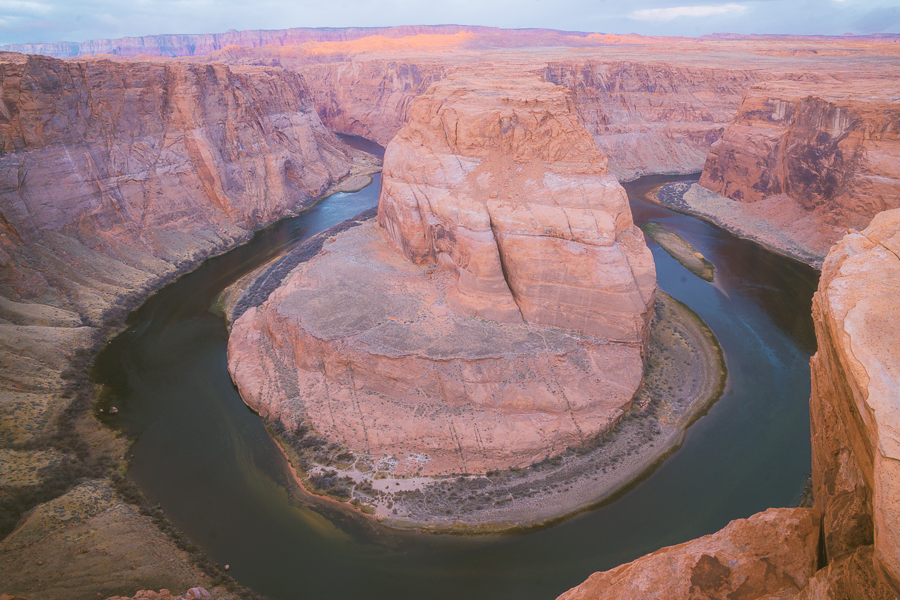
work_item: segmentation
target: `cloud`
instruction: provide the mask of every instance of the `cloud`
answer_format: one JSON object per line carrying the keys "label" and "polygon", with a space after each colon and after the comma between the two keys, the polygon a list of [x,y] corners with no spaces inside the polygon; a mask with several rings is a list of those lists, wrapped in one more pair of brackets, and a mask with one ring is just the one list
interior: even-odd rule
{"label": "cloud", "polygon": [[634,11],[628,14],[628,18],[641,21],[670,21],[679,17],[704,17],[734,13],[741,13],[747,10],[746,6],[738,4],[723,4],[725,5],[686,6],[665,8],[643,9]]}
{"label": "cloud", "polygon": [[25,0],[0,0],[0,10],[4,13],[3,17],[8,17],[10,12],[16,13],[35,14],[46,14],[52,11],[53,7],[44,3]]}

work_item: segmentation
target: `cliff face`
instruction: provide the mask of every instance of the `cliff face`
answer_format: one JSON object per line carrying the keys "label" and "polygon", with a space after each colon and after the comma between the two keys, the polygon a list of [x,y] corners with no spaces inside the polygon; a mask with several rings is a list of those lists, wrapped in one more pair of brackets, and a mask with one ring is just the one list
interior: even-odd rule
{"label": "cliff face", "polygon": [[307,66],[300,69],[311,91],[311,95],[321,119],[330,129],[371,139],[386,147],[398,131],[408,122],[410,109],[415,98],[421,95],[434,83],[446,76],[451,67],[440,62],[426,59],[417,61],[397,60],[363,60]]}
{"label": "cliff face", "polygon": [[93,416],[94,386],[88,381],[89,359],[135,301],[186,266],[249,236],[251,230],[302,207],[350,169],[352,152],[322,126],[299,76],[279,69],[226,67],[214,65],[81,62],[0,54],[0,425],[0,557],[0,590],[49,598],[90,597],[145,585],[181,589],[210,581],[148,518],[120,499],[109,480],[112,465],[120,465],[127,446]]}
{"label": "cliff face", "polygon": [[642,360],[656,288],[654,264],[641,232],[634,226],[624,190],[605,170],[606,161],[580,123],[565,89],[528,75],[479,71],[459,73],[435,85],[412,105],[409,122],[386,148],[377,228],[369,224],[335,238],[321,255],[300,267],[257,309],[250,309],[234,323],[229,341],[229,368],[244,400],[291,432],[303,426],[351,450],[369,469],[391,475],[443,476],[524,466],[586,442],[610,428],[628,406],[641,380]]}
{"label": "cliff face", "polygon": [[785,195],[809,212],[819,216],[828,224],[862,229],[876,213],[900,206],[900,106],[896,81],[874,77],[868,81],[862,78],[855,81],[820,80],[815,82],[781,81],[758,85],[748,91],[732,123],[725,130],[720,141],[712,145],[699,185],[734,200],[749,203]]}
{"label": "cliff face", "polygon": [[655,271],[651,255],[633,222],[624,189],[606,172],[606,159],[580,123],[571,100],[562,88],[524,76],[479,74],[455,76],[435,86],[414,104],[410,122],[394,139],[386,152],[382,191],[379,206],[379,223],[392,243],[414,264],[435,264],[454,279],[447,298],[455,312],[503,321],[545,324],[612,339],[640,343],[646,335],[649,310],[654,301]]}
{"label": "cliff face", "polygon": [[556,61],[548,64],[544,76],[548,81],[570,88],[581,119],[601,150],[609,159],[611,173],[619,179],[632,179],[643,174],[660,173],[688,173],[701,171],[709,149],[732,119],[747,88],[771,76],[757,69],[695,67],[655,62],[605,61],[596,59],[583,61]]}
{"label": "cliff face", "polygon": [[824,545],[829,561],[839,561],[874,544],[874,564],[877,572],[892,586],[894,595],[900,593],[900,454],[900,348],[895,321],[900,313],[900,209],[878,214],[864,232],[849,234],[833,248],[824,264],[813,308],[819,350],[811,361],[813,389],[810,404],[813,451],[813,476],[815,505],[823,514]]}
{"label": "cliff face", "polygon": [[[349,171],[348,151],[320,124],[300,76],[277,69],[230,68],[219,65],[116,63],[107,61],[63,62],[45,58],[6,54],[0,66],[0,150],[0,237],[5,258],[1,292],[14,300],[34,300],[96,316],[106,298],[144,279],[172,270],[174,265],[247,236],[247,232],[299,207]],[[48,250],[56,255],[42,258],[39,270],[28,256]]]}

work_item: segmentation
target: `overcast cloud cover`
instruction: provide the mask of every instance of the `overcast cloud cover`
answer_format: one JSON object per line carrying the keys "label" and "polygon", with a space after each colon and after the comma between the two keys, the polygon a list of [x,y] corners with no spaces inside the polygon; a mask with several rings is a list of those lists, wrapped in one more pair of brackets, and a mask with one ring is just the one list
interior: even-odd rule
{"label": "overcast cloud cover", "polygon": [[595,32],[693,36],[717,32],[818,34],[837,35],[900,32],[900,0],[737,0],[732,2],[695,0],[633,0],[626,2],[607,0],[452,0],[434,3],[427,0],[257,0],[0,0],[0,44],[35,41],[83,41],[89,39],[169,33],[210,33],[236,29],[281,29],[295,27],[336,27],[423,24],[460,24],[518,28],[536,27]]}

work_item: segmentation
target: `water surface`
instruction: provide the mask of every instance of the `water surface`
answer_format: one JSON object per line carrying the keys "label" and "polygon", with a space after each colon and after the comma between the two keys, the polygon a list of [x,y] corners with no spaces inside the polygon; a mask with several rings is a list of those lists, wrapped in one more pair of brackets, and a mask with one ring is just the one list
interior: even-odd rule
{"label": "water surface", "polygon": [[226,373],[226,323],[208,309],[219,291],[270,256],[376,204],[380,177],[358,193],[334,195],[299,217],[282,222],[256,235],[247,245],[209,261],[156,294],[129,319],[129,327],[97,358],[96,379],[108,386],[123,429],[136,438],[129,475],[153,502],[160,502],[169,519],[216,562],[231,564],[231,574],[244,584],[276,600],[299,598],[436,599],[551,599],[598,570],[607,569],[659,548],[716,531],[730,521],[771,507],[796,505],[810,467],[808,400],[810,388],[808,361],[816,346],[809,309],[818,274],[806,266],[767,251],[704,222],[641,201],[649,188],[680,177],[647,177],[626,185],[637,223],[653,218],[685,239],[717,266],[715,285],[695,277],[651,241],[660,287],[696,310],[717,335],[725,353],[729,374],[724,396],[688,432],[685,444],[642,482],[616,501],[547,529],[519,535],[474,538],[396,533],[329,512],[324,516],[292,499],[287,464],[259,418],[245,407]]}

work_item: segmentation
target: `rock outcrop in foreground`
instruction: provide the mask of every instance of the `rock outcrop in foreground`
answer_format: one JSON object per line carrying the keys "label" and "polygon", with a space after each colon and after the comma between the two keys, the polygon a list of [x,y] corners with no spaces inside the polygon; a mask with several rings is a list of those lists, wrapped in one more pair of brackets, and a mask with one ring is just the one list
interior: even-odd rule
{"label": "rock outcrop in foreground", "polygon": [[829,561],[838,561],[874,544],[874,568],[892,585],[894,594],[900,595],[900,326],[900,209],[879,214],[862,233],[850,233],[832,249],[823,266],[819,289],[814,299],[813,311],[819,350],[811,361],[813,390],[810,405],[813,452],[813,475],[815,506],[823,513],[824,548]]}
{"label": "rock outcrop in foreground", "polygon": [[560,596],[558,600],[692,599],[697,600],[729,598],[747,600],[767,598],[789,599],[807,585],[816,568],[819,519],[814,510],[798,508],[794,509],[770,509],[746,519],[734,520],[721,531],[676,546],[668,547],[611,570],[594,574],[583,583]]}
{"label": "rock outcrop in foreground", "polygon": [[229,366],[244,400],[291,431],[302,424],[353,452],[358,465],[392,474],[450,475],[524,466],[587,441],[610,428],[627,408],[641,380],[642,360],[656,288],[653,261],[639,229],[634,226],[624,190],[606,172],[606,161],[578,120],[566,90],[534,77],[483,73],[462,73],[436,85],[413,105],[410,122],[387,147],[378,222],[340,235],[317,258],[299,267],[264,305],[250,310],[235,322],[229,342]]}
{"label": "rock outcrop in foreground", "polygon": [[[656,552],[609,571],[592,575],[587,581],[559,598],[566,600],[613,598],[767,598],[892,600],[900,594],[900,404],[900,335],[894,321],[900,316],[900,209],[878,214],[863,233],[850,233],[833,248],[825,261],[813,308],[819,350],[811,361],[813,387],[810,401],[815,509],[771,509],[745,520],[735,521],[716,534]],[[824,549],[817,565],[818,547]]]}

